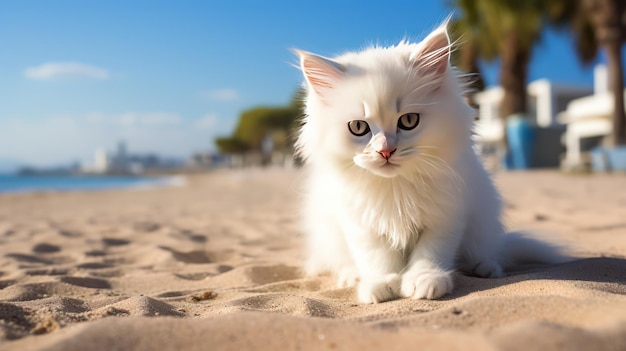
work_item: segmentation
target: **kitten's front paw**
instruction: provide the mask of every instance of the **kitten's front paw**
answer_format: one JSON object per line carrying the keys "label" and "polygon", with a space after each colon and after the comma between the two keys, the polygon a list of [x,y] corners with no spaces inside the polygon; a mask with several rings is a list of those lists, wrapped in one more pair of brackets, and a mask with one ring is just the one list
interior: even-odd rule
{"label": "kitten's front paw", "polygon": [[399,275],[395,273],[391,273],[381,277],[362,279],[358,286],[357,293],[359,301],[363,303],[379,303],[395,299],[399,297],[401,279]]}
{"label": "kitten's front paw", "polygon": [[487,278],[498,278],[504,276],[502,269],[499,263],[495,261],[491,260],[486,260],[481,262],[480,262],[475,266],[473,270],[473,274],[478,277]]}
{"label": "kitten's front paw", "polygon": [[413,271],[410,270],[402,276],[401,292],[402,296],[417,299],[437,299],[452,291],[453,285],[450,272],[446,272],[434,269],[422,269]]}
{"label": "kitten's front paw", "polygon": [[337,287],[339,288],[354,287],[356,284],[359,278],[357,270],[354,268],[343,268],[337,272]]}

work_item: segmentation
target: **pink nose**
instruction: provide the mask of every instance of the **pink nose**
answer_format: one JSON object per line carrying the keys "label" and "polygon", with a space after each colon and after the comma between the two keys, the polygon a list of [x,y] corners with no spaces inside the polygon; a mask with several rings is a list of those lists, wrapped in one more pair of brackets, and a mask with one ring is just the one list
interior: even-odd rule
{"label": "pink nose", "polygon": [[386,149],[384,149],[377,151],[380,155],[386,159],[389,159],[397,149],[398,148],[392,148],[394,149],[388,148]]}

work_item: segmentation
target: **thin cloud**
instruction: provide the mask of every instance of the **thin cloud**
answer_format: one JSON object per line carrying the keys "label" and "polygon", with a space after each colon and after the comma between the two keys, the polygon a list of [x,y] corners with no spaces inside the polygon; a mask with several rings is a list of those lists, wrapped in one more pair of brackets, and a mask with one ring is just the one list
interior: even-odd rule
{"label": "thin cloud", "polygon": [[163,112],[124,112],[126,113],[116,114],[90,113],[86,117],[86,121],[95,125],[113,125],[123,127],[170,127],[180,125],[182,122],[182,118],[179,114]]}
{"label": "thin cloud", "polygon": [[63,78],[82,78],[100,80],[105,80],[109,78],[110,74],[106,69],[87,64],[76,62],[51,62],[49,63],[45,63],[38,66],[26,68],[24,71],[24,75],[29,79],[42,80],[51,80]]}
{"label": "thin cloud", "polygon": [[226,134],[234,127],[230,121],[223,121],[216,115],[209,114],[192,118],[184,118],[181,114],[161,111],[145,112],[130,111],[118,113],[111,113],[95,111],[87,114],[50,116],[41,118],[0,117],[0,154],[27,164],[38,166],[56,166],[79,160],[88,164],[92,162],[94,151],[103,147],[109,149],[114,148],[117,142],[121,140],[126,141],[131,152],[144,153],[155,153],[161,155],[178,157],[182,159],[199,150],[213,150],[213,139],[217,136]]}
{"label": "thin cloud", "polygon": [[201,94],[206,98],[211,100],[220,101],[233,101],[239,99],[239,95],[238,90],[225,88],[226,89],[220,89],[205,91]]}
{"label": "thin cloud", "polygon": [[195,121],[195,127],[199,129],[204,129],[206,130],[215,128],[218,124],[218,116],[214,114],[209,114]]}

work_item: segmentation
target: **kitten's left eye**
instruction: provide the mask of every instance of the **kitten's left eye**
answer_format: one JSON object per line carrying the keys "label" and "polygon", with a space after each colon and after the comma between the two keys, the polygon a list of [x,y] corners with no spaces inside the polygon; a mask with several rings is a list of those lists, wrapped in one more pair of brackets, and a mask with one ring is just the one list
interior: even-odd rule
{"label": "kitten's left eye", "polygon": [[409,113],[402,115],[398,120],[398,128],[399,128],[403,130],[411,130],[415,128],[419,123],[420,119],[420,117],[419,113]]}
{"label": "kitten's left eye", "polygon": [[351,133],[356,136],[363,136],[370,132],[370,128],[368,124],[368,123],[362,120],[354,120],[348,122],[348,128]]}

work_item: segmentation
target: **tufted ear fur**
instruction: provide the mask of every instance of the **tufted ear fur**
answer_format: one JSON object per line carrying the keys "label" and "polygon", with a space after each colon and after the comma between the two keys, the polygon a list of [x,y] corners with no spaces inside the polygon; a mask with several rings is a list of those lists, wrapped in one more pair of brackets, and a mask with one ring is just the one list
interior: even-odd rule
{"label": "tufted ear fur", "polygon": [[323,97],[327,92],[328,90],[333,88],[339,80],[343,77],[345,70],[344,66],[330,59],[304,51],[294,50],[300,59],[300,67],[305,77],[308,84],[319,97]]}
{"label": "tufted ear fur", "polygon": [[440,75],[446,72],[449,63],[450,49],[450,42],[447,32],[448,20],[426,37],[415,49],[411,54],[409,62],[411,62],[413,66],[422,70],[422,72],[429,73],[435,75]]}

